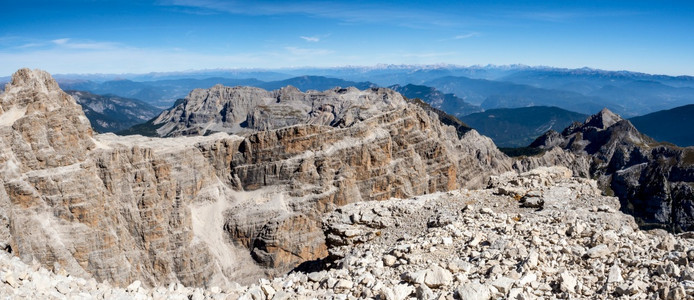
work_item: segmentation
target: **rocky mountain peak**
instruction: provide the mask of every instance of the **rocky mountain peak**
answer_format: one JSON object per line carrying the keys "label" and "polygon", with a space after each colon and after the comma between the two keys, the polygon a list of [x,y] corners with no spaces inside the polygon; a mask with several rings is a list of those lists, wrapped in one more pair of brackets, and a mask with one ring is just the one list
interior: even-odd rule
{"label": "rocky mountain peak", "polygon": [[[644,223],[674,230],[694,230],[694,214],[686,207],[691,207],[694,193],[694,163],[686,158],[691,150],[657,143],[651,138],[639,132],[630,122],[613,113],[606,109],[588,118],[585,123],[575,123],[568,127],[560,134],[550,130],[534,141],[530,146],[544,149],[559,148],[555,150],[574,157],[558,159],[554,162],[572,167],[574,173],[583,174],[592,178],[597,178],[600,185],[607,193],[613,193],[620,198],[623,210],[632,214]],[[579,161],[590,162],[585,164],[574,164]]]}
{"label": "rocky mountain peak", "polygon": [[[443,124],[432,111],[403,101],[402,96],[388,89],[341,89],[301,92],[288,88],[276,91],[218,86],[193,92],[185,102],[160,117],[179,135],[207,133],[209,129],[254,128],[242,136],[219,133],[206,136],[159,138],[107,134],[92,136],[86,119],[72,99],[27,75],[3,95],[3,108],[15,109],[18,102],[36,106],[33,113],[0,114],[0,245],[25,262],[37,262],[31,268],[0,254],[0,294],[29,298],[189,298],[270,299],[348,297],[402,299],[416,295],[421,299],[558,298],[619,297],[684,299],[693,295],[691,282],[694,275],[691,237],[639,231],[633,219],[616,210],[632,204],[635,210],[653,212],[681,225],[690,224],[690,214],[676,220],[691,204],[692,171],[672,158],[692,154],[678,150],[633,144],[631,140],[619,140],[614,133],[631,132],[629,121],[619,121],[602,130],[580,124],[571,136],[552,132],[552,139],[566,140],[567,151],[556,147],[550,151],[570,165],[588,156],[594,165],[578,164],[600,180],[611,174],[615,194],[626,193],[649,203],[618,203],[615,198],[602,196],[594,180],[573,177],[567,168],[547,168],[491,176],[511,169],[510,159],[499,152],[489,139],[471,130],[458,137],[454,128]],[[286,273],[300,263],[328,257],[334,268],[306,274],[301,271]],[[232,281],[256,282],[261,275],[288,275],[241,288]],[[518,171],[542,161],[538,159],[518,164]],[[66,101],[63,107],[41,110],[57,101]],[[667,199],[646,198],[665,190]],[[466,190],[488,184],[487,190]],[[62,275],[51,277],[49,268]],[[189,287],[208,287],[209,292]]]}
{"label": "rocky mountain peak", "polygon": [[[21,110],[25,113],[32,113],[35,111],[51,111],[66,106],[71,106],[79,108],[74,100],[62,91],[55,80],[47,72],[40,70],[32,70],[25,68],[19,70],[12,75],[12,79],[5,87],[5,91],[0,97],[0,113],[14,109]],[[13,116],[18,117],[16,111]]]}
{"label": "rocky mountain peak", "polygon": [[610,157],[616,148],[627,148],[631,149],[635,145],[644,145],[654,142],[650,138],[642,134],[628,121],[615,114],[605,107],[598,113],[587,118],[584,123],[575,122],[564,130],[560,135],[552,129],[536,139],[530,146],[534,147],[548,149],[557,146],[575,151],[584,151],[589,154],[603,153]]}
{"label": "rocky mountain peak", "polygon": [[287,86],[280,88],[280,93],[300,93],[301,91],[297,88],[291,85],[287,85]]}
{"label": "rocky mountain peak", "polygon": [[57,83],[48,72],[41,70],[37,69],[33,70],[27,68],[23,68],[14,73],[12,77],[11,81],[6,89],[7,90],[11,87],[21,87],[30,88],[36,90],[45,90],[52,91],[59,90],[59,87]]}
{"label": "rocky mountain peak", "polygon": [[596,114],[589,117],[585,122],[585,126],[589,126],[597,128],[601,130],[609,127],[615,124],[623,119],[618,115],[606,108],[603,108],[600,112]]}
{"label": "rocky mountain peak", "polygon": [[[324,215],[321,226],[327,239],[328,267],[303,268],[268,280],[262,279],[249,285],[225,284],[196,288],[168,282],[152,286],[140,280],[130,281],[120,287],[64,271],[25,264],[0,251],[0,290],[3,294],[32,299],[56,298],[135,299],[482,299],[690,299],[694,296],[693,277],[694,240],[691,234],[676,235],[659,230],[641,231],[632,217],[618,211],[619,204],[616,198],[602,195],[593,180],[571,177],[568,168],[552,167],[535,169],[524,173],[507,173],[491,178],[489,188],[482,190],[458,190],[434,193],[411,199],[396,199],[350,203]],[[542,203],[539,209],[527,203]]]}
{"label": "rocky mountain peak", "polygon": [[37,70],[21,69],[12,76],[12,81],[6,85],[5,91],[0,97],[0,149],[0,153],[15,153],[6,157],[6,162],[23,167],[19,169],[37,169],[70,165],[85,159],[87,151],[94,147],[91,125],[80,107],[71,96],[62,91],[54,79],[45,71]]}
{"label": "rocky mountain peak", "polygon": [[335,127],[345,127],[382,113],[407,106],[405,99],[398,93],[385,88],[372,88],[361,90],[354,88],[336,88],[324,91],[311,90],[303,92],[292,86],[286,86],[278,90],[270,91],[252,87],[228,87],[217,85],[209,89],[197,89],[191,92],[182,103],[160,114],[151,124],[159,136],[203,135],[218,132],[237,133],[276,129],[301,124],[325,125]]}

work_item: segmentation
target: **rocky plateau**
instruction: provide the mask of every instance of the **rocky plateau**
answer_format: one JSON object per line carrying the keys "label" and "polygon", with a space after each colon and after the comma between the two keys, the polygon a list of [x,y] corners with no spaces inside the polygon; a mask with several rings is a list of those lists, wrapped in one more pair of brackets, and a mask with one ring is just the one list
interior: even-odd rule
{"label": "rocky plateau", "polygon": [[289,86],[273,91],[268,91],[259,88],[242,86],[230,87],[217,85],[209,89],[195,89],[182,101],[170,109],[163,112],[151,122],[158,136],[167,137],[186,135],[202,135],[217,132],[235,133],[271,130],[299,124],[324,125],[336,127],[348,127],[357,122],[365,120],[388,111],[404,108],[408,105],[401,95],[389,89],[379,88],[370,88],[363,91],[353,87],[347,88],[337,88],[323,92],[311,90],[304,93],[293,87]]}

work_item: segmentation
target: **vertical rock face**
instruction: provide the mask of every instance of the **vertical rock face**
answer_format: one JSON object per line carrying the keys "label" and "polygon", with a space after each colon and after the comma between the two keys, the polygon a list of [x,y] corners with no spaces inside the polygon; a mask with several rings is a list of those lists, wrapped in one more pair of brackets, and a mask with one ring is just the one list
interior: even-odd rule
{"label": "vertical rock face", "polygon": [[[258,190],[270,186],[282,187],[286,192],[279,204],[275,202],[269,202],[252,210],[236,209],[237,215],[229,215],[225,228],[236,241],[252,249],[253,257],[264,265],[283,268],[295,264],[297,256],[303,260],[319,258],[325,255],[319,221],[322,214],[339,206],[358,201],[401,198],[464,187],[482,186],[485,176],[500,170],[510,170],[510,164],[507,158],[496,149],[488,138],[480,136],[474,131],[467,132],[460,140],[453,128],[442,126],[435,117],[414,106],[392,111],[343,128],[309,125],[299,125],[271,131],[264,131],[251,134],[240,144],[199,144],[201,151],[217,168],[219,176],[226,176],[231,184],[246,191]],[[272,222],[259,222],[267,212],[272,212]],[[297,231],[311,233],[292,242]],[[248,218],[246,210],[253,216]],[[305,241],[320,240],[319,243]]]}
{"label": "vertical rock face", "polygon": [[[151,148],[115,143],[107,139],[93,138],[89,122],[73,99],[61,91],[48,73],[39,71],[19,70],[2,95],[2,166],[2,186],[0,190],[0,204],[3,214],[2,238],[10,244],[14,254],[26,261],[36,260],[50,267],[123,285],[139,279],[149,284],[177,281],[190,285],[200,285],[217,280],[216,274],[224,274],[208,241],[197,239],[201,233],[195,231],[193,218],[196,204],[211,202],[207,193],[218,192],[221,200],[231,200],[205,159],[192,146],[178,147],[176,153],[161,153]],[[226,265],[241,265],[232,259]]]}
{"label": "vertical rock face", "polygon": [[548,160],[569,166],[574,170],[574,174],[591,176],[597,179],[602,187],[620,198],[623,210],[635,216],[645,225],[663,226],[673,230],[694,230],[694,167],[694,149],[659,144],[636,130],[631,123],[606,109],[588,118],[585,123],[577,123],[566,128],[562,133],[548,132],[536,140],[531,146],[548,149],[556,147],[567,151],[551,150],[543,157]]}
{"label": "vertical rock face", "polygon": [[[78,186],[60,186],[66,188],[60,191],[58,185],[62,185],[60,178],[54,179],[47,178],[45,170],[54,170],[56,174],[65,174],[77,171],[84,172],[80,167],[88,158],[89,151],[94,148],[91,128],[80,108],[71,98],[60,90],[56,82],[45,72],[22,69],[13,76],[12,82],[6,85],[4,94],[0,94],[0,177],[2,184],[0,188],[0,202],[2,223],[0,227],[0,238],[7,241],[16,230],[22,230],[21,225],[24,222],[38,221],[42,218],[32,209],[41,202],[41,192],[47,192],[48,200],[62,206],[64,211],[66,202],[73,202],[72,193]],[[48,256],[52,255],[46,245],[36,245],[37,255]],[[13,245],[13,249],[18,249],[17,245]],[[28,220],[22,216],[30,216]]]}
{"label": "vertical rock face", "polygon": [[[191,126],[196,133],[253,124],[251,128],[272,130],[247,132],[242,137],[219,133],[208,136],[168,138],[120,137],[110,134],[93,136],[88,120],[73,99],[61,91],[46,72],[19,70],[0,98],[0,158],[2,163],[0,193],[0,237],[10,245],[14,254],[26,261],[36,260],[55,269],[65,268],[72,274],[104,280],[123,286],[137,279],[148,285],[178,282],[192,286],[221,284],[227,280],[253,280],[264,273],[283,272],[303,261],[323,257],[327,254],[320,223],[322,213],[355,201],[406,197],[462,187],[481,186],[485,176],[511,169],[510,161],[495,148],[492,141],[470,130],[460,138],[452,127],[442,125],[436,116],[406,102],[395,92],[379,89],[360,91],[352,89],[302,93],[290,88],[275,92],[254,91],[234,101],[234,107],[222,114],[222,126],[205,118],[218,118],[204,112],[175,111],[173,118],[207,126]],[[184,104],[191,107],[217,106],[214,95],[228,89],[219,86],[206,91],[195,91]],[[178,135],[188,130],[175,124],[167,134]],[[245,102],[262,101],[268,92],[273,96],[268,101],[254,106]]]}

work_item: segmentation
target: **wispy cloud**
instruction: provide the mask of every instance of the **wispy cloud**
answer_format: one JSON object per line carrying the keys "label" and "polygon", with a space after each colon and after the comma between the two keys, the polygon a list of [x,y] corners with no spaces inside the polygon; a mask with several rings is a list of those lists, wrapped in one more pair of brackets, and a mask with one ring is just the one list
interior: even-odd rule
{"label": "wispy cloud", "polygon": [[41,50],[56,49],[62,49],[83,50],[87,51],[92,50],[104,50],[121,48],[125,46],[118,43],[112,42],[85,40],[77,40],[70,38],[61,38],[49,40],[30,38],[0,38],[0,49],[4,49],[6,51],[19,50],[23,51],[41,49]]}
{"label": "wispy cloud", "polygon": [[106,50],[111,49],[118,48],[117,43],[107,42],[82,41],[74,42],[72,38],[63,38],[59,39],[55,39],[51,41],[54,45],[70,49],[81,50]]}
{"label": "wispy cloud", "polygon": [[326,55],[334,53],[334,51],[326,49],[301,48],[299,47],[285,47],[284,49],[288,51],[290,54],[295,55],[301,56],[310,55]]}
{"label": "wispy cloud", "polygon": [[320,41],[320,37],[314,36],[313,37],[307,36],[300,36],[300,38],[308,42],[318,42]]}
{"label": "wispy cloud", "polygon": [[461,34],[463,35],[458,35],[452,38],[452,39],[456,40],[465,39],[473,37],[479,36],[480,34],[476,32],[471,32],[473,33]]}
{"label": "wispy cloud", "polygon": [[57,45],[64,45],[68,43],[70,39],[68,38],[63,38],[61,39],[57,39],[50,41]]}
{"label": "wispy cloud", "polygon": [[563,22],[582,17],[586,16],[577,12],[559,11],[536,11],[534,12],[518,12],[509,14],[513,17],[538,21],[551,22]]}
{"label": "wispy cloud", "polygon": [[47,45],[44,43],[26,43],[16,47],[22,49],[30,48],[41,47]]}
{"label": "wispy cloud", "polygon": [[448,38],[437,40],[440,42],[444,41],[459,40],[467,39],[475,37],[482,35],[481,34],[477,32],[469,32],[471,33],[462,34],[458,35]]}

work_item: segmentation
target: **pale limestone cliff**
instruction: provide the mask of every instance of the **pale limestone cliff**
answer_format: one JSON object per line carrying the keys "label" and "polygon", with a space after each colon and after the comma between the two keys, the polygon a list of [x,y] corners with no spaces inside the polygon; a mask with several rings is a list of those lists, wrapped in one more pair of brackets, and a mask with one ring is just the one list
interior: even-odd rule
{"label": "pale limestone cliff", "polygon": [[[9,242],[14,254],[26,261],[36,260],[47,266],[66,269],[73,273],[108,281],[120,285],[139,279],[149,284],[177,281],[190,285],[201,285],[225,280],[234,268],[247,264],[244,268],[254,275],[260,273],[253,270],[249,255],[244,251],[238,251],[243,257],[234,257],[236,249],[228,242],[225,251],[215,251],[216,244],[225,239],[221,229],[213,242],[202,238],[207,232],[196,228],[195,213],[206,206],[233,201],[228,188],[218,179],[206,160],[192,145],[197,141],[189,140],[187,145],[178,142],[174,151],[161,142],[158,147],[141,147],[134,144],[111,142],[107,136],[93,138],[89,122],[73,99],[63,92],[48,74],[40,71],[19,70],[2,95],[2,141],[2,186],[0,190],[0,202],[4,216],[3,239]],[[226,261],[218,258],[227,255]],[[238,271],[239,276],[248,275]]]}
{"label": "pale limestone cliff", "polygon": [[181,103],[162,113],[152,121],[158,135],[163,137],[187,135],[200,135],[216,132],[238,133],[260,130],[270,130],[300,124],[309,124],[345,127],[388,111],[407,106],[403,96],[391,90],[382,88],[373,88],[362,91],[355,88],[338,88],[321,92],[312,90],[304,93],[290,86],[274,91],[269,91],[252,87],[229,87],[217,85],[209,89],[194,89]]}
{"label": "pale limestone cliff", "polygon": [[[489,139],[470,130],[460,138],[452,127],[442,125],[436,116],[403,101],[401,96],[388,90],[337,90],[320,93],[299,93],[286,88],[280,102],[294,103],[293,97],[314,99],[308,117],[285,123],[268,122],[287,112],[274,105],[257,107],[246,111],[263,112],[249,123],[270,124],[267,131],[246,132],[242,137],[219,133],[209,136],[169,138],[121,137],[110,134],[93,136],[88,121],[73,99],[61,91],[46,72],[19,70],[1,96],[0,121],[2,169],[0,175],[1,238],[9,243],[15,255],[29,262],[34,259],[47,266],[67,269],[72,274],[104,280],[123,286],[137,279],[148,285],[176,282],[191,286],[220,284],[230,280],[252,280],[265,273],[283,272],[304,261],[323,257],[327,254],[320,222],[322,214],[342,205],[358,201],[406,197],[459,188],[481,186],[488,175],[512,169],[510,160],[496,149]],[[240,120],[230,111],[226,118],[235,125]],[[198,100],[213,101],[208,97],[194,97]],[[226,88],[214,87],[208,93]],[[186,105],[205,105],[193,101]]]}

